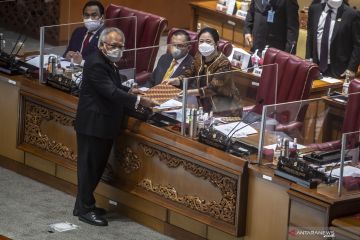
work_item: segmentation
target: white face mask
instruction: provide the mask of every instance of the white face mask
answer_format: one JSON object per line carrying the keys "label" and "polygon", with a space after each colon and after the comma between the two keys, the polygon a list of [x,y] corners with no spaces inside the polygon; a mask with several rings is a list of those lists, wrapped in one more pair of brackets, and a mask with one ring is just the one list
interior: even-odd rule
{"label": "white face mask", "polygon": [[343,1],[344,0],[328,0],[327,3],[332,9],[336,9],[340,7],[342,5]]}
{"label": "white face mask", "polygon": [[89,32],[92,32],[100,28],[102,24],[102,23],[101,19],[95,20],[90,19],[92,18],[87,18],[89,19],[84,19],[84,24],[86,28],[87,28]]}
{"label": "white face mask", "polygon": [[215,50],[215,46],[207,43],[201,43],[198,47],[199,52],[205,57],[210,56]]}
{"label": "white face mask", "polygon": [[107,51],[106,52],[105,54],[106,56],[110,61],[114,63],[118,62],[121,58],[123,54],[123,51],[119,49],[115,49]]}
{"label": "white face mask", "polygon": [[170,53],[171,53],[172,57],[177,60],[183,57],[188,53],[186,52],[181,50],[175,47],[173,47]]}

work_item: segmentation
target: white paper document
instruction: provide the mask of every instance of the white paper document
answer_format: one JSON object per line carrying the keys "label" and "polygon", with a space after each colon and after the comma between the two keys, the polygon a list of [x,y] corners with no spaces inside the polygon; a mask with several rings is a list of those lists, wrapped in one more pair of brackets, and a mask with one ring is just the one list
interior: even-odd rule
{"label": "white paper document", "polygon": [[157,109],[162,109],[175,108],[182,107],[182,102],[172,99],[169,100],[161,104],[161,105],[153,108]]}
{"label": "white paper document", "polygon": [[68,222],[61,222],[63,223],[58,223],[49,225],[50,229],[54,231],[61,232],[77,229],[79,226],[76,225]]}
{"label": "white paper document", "polygon": [[[26,63],[30,64],[36,67],[40,68],[40,56],[36,56],[26,61]],[[70,66],[71,62],[66,60],[62,58],[59,60],[61,60],[60,63],[62,68],[66,68]],[[57,57],[57,55],[51,54],[49,55],[44,55],[44,68],[47,68],[48,63],[48,59],[50,56]],[[76,65],[78,64],[73,64]]]}
{"label": "white paper document", "polygon": [[[226,135],[231,136],[237,138],[246,137],[249,135],[258,133],[257,132],[257,130],[247,124],[246,124],[242,122],[233,122],[231,123],[225,124],[217,126],[215,126],[215,129],[221,132]],[[236,128],[234,127],[238,124],[239,124]]]}
{"label": "white paper document", "polygon": [[[274,150],[276,149],[276,145],[278,144],[273,144],[269,145],[263,147],[266,149],[270,149]],[[307,146],[302,145],[297,143],[297,149],[302,149],[306,147]],[[294,144],[293,142],[289,142],[289,147],[290,149],[293,148],[293,144]]]}
{"label": "white paper document", "polygon": [[343,82],[340,80],[335,78],[329,77],[324,77],[320,80],[327,82],[328,83],[334,83]]}
{"label": "white paper document", "polygon": [[[344,169],[343,176],[346,177],[344,176],[360,177],[360,169],[355,167],[349,166],[345,166]],[[336,177],[340,177],[340,168],[339,168],[332,170],[332,176]],[[326,173],[329,174],[330,174],[330,170],[329,172]]]}

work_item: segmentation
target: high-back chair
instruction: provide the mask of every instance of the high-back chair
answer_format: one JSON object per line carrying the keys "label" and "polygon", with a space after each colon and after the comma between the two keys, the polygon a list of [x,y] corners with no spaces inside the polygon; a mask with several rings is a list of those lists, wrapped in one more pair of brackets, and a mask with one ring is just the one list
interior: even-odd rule
{"label": "high-back chair", "polygon": [[[137,10],[122,6],[112,4],[107,7],[105,15],[107,19],[124,18],[118,21],[108,21],[108,26],[117,27],[123,31],[126,39],[125,44],[125,48],[128,49],[150,47],[149,49],[136,51],[136,56],[134,51],[124,53],[123,62],[120,63],[123,67],[136,68],[136,81],[141,84],[146,82],[149,78],[153,69],[156,58],[158,52],[158,48],[150,46],[155,46],[159,45],[160,38],[169,23],[165,18],[149,13]],[[134,63],[136,57],[136,66]],[[136,16],[136,21],[134,20]]]}
{"label": "high-back chair", "polygon": [[[341,131],[343,133],[349,133],[353,132],[360,131],[360,79],[355,79],[351,81],[349,87],[349,95],[345,111],[344,119]],[[341,147],[341,141],[337,140],[318,144],[313,144],[308,147],[318,150],[322,150],[324,151],[340,149]],[[351,93],[359,93],[357,94],[350,94]]]}
{"label": "high-back chair", "polygon": [[317,79],[320,75],[318,66],[315,64],[304,60],[298,57],[277,49],[269,48],[266,52],[263,65],[273,64],[277,64],[277,71],[275,66],[264,66],[256,98],[257,105],[251,110],[261,115],[263,105],[268,105],[278,103],[283,103],[308,99],[313,80]]}
{"label": "high-back chair", "polygon": [[[232,43],[226,40],[220,39],[218,43],[218,50],[222,52],[227,57],[231,55],[233,48]],[[193,31],[185,30],[189,35],[192,42],[192,48],[191,48],[189,53],[193,56],[195,56],[196,53],[198,48],[197,37],[198,33]],[[172,28],[168,33],[167,41],[168,45],[171,41],[171,37],[174,31],[178,30],[180,28]]]}

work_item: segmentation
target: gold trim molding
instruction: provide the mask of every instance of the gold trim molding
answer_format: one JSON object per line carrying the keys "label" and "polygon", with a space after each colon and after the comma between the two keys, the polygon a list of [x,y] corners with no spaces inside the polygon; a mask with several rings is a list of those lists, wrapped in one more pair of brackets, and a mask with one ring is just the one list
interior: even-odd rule
{"label": "gold trim molding", "polygon": [[52,110],[50,109],[32,102],[25,99],[24,134],[24,142],[35,146],[40,148],[48,152],[52,153],[69,160],[76,162],[77,156],[73,150],[61,143],[57,142],[49,137],[44,133],[42,131],[40,126],[43,121],[50,121],[52,120],[61,125],[66,126],[74,126],[74,118]]}
{"label": "gold trim molding", "polygon": [[217,219],[233,224],[235,223],[236,202],[237,190],[237,180],[224,175],[183,159],[177,157],[168,153],[164,152],[142,143],[139,143],[140,148],[144,151],[145,155],[151,158],[156,157],[162,162],[163,162],[170,168],[176,168],[181,166],[193,175],[204,180],[208,180],[211,184],[220,189],[222,196],[220,202],[203,200],[196,196],[190,196],[188,195],[180,196],[175,188],[171,186],[154,185],[150,179],[143,179],[138,185],[143,188],[165,198],[181,204],[192,209],[209,215]]}

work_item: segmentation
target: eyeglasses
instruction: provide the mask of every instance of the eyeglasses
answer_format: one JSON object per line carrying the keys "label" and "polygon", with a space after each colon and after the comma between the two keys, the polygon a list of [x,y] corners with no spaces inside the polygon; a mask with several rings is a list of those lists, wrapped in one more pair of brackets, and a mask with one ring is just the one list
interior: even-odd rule
{"label": "eyeglasses", "polygon": [[184,49],[188,47],[190,45],[186,44],[174,44],[171,46],[173,46],[179,49]]}
{"label": "eyeglasses", "polygon": [[103,43],[105,44],[109,46],[110,46],[111,49],[116,49],[116,48],[121,50],[125,50],[124,49],[125,46],[121,44],[112,43],[104,42]]}

